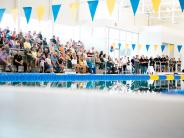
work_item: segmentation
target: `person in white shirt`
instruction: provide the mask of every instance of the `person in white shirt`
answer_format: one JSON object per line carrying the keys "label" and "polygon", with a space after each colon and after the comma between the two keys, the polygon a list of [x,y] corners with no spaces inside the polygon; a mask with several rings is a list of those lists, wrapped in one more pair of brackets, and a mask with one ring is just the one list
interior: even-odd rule
{"label": "person in white shirt", "polygon": [[53,69],[50,55],[49,54],[45,60],[46,63],[48,67],[47,67],[50,72],[53,72]]}
{"label": "person in white shirt", "polygon": [[72,67],[75,68],[77,64],[77,58],[78,57],[74,56],[71,62],[72,62]]}

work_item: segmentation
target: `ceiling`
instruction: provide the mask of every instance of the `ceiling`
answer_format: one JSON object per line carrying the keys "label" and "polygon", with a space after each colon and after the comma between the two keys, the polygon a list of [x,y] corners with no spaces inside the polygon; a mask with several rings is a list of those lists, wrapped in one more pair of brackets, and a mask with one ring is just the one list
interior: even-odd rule
{"label": "ceiling", "polygon": [[[149,19],[152,24],[169,23],[175,24],[182,23],[183,23],[184,18],[184,14],[182,12],[180,7],[179,0],[161,0],[160,8],[159,9],[158,13],[155,13],[153,9],[152,2],[152,0],[140,0],[139,8],[137,12],[137,15],[142,14],[147,15]],[[123,8],[131,8],[130,1],[128,0],[119,0],[120,3]]]}

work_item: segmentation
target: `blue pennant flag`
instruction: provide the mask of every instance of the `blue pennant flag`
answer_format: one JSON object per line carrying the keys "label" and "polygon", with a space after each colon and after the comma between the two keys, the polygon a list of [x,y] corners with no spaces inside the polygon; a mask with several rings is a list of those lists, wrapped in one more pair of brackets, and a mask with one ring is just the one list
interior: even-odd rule
{"label": "blue pennant flag", "polygon": [[60,4],[56,5],[52,5],[52,10],[54,19],[54,23],[57,19],[57,17],[60,10],[61,6]]}
{"label": "blue pennant flag", "polygon": [[24,13],[26,18],[27,24],[29,23],[32,11],[32,7],[23,7]]}
{"label": "blue pennant flag", "polygon": [[1,8],[3,9],[0,9],[0,24],[1,22],[6,9],[5,8]]}
{"label": "blue pennant flag", "polygon": [[184,9],[184,0],[179,0],[182,11],[183,13]]}
{"label": "blue pennant flag", "polygon": [[177,47],[178,49],[179,54],[180,53],[182,48],[182,45],[178,45]]}
{"label": "blue pennant flag", "polygon": [[150,45],[146,45],[147,52],[148,50],[149,52]]}
{"label": "blue pennant flag", "polygon": [[132,44],[132,49],[134,50],[136,46],[136,44]]}
{"label": "blue pennant flag", "polygon": [[164,51],[166,46],[165,45],[161,45],[161,49],[163,53]]}
{"label": "blue pennant flag", "polygon": [[122,44],[120,43],[118,43],[119,49],[121,49]]}
{"label": "blue pennant flag", "polygon": [[98,4],[98,0],[94,0],[96,1],[88,1],[88,4],[91,16],[93,22],[94,18]]}
{"label": "blue pennant flag", "polygon": [[131,4],[134,14],[135,17],[139,4],[140,0],[130,0]]}

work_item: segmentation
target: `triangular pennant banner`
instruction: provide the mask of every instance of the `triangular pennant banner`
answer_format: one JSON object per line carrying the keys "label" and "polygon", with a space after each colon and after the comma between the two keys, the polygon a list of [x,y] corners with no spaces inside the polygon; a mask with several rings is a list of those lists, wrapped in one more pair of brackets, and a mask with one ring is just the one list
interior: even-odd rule
{"label": "triangular pennant banner", "polygon": [[136,44],[132,44],[132,49],[135,50]]}
{"label": "triangular pennant banner", "polygon": [[98,4],[98,0],[94,0],[96,1],[88,1],[88,4],[91,16],[93,22],[94,18]]}
{"label": "triangular pennant banner", "polygon": [[74,2],[70,4],[69,7],[72,14],[72,18],[75,19],[76,19],[77,14],[76,13],[80,6],[80,3],[78,2]]}
{"label": "triangular pennant banner", "polygon": [[80,3],[79,2],[75,2],[70,4],[70,9],[73,11],[77,10],[80,6]]}
{"label": "triangular pennant banner", "polygon": [[125,44],[125,48],[128,49],[129,48],[129,44]]}
{"label": "triangular pennant banner", "polygon": [[140,44],[138,44],[138,49],[139,51],[142,47],[142,45]]}
{"label": "triangular pennant banner", "polygon": [[32,11],[32,7],[23,7],[24,13],[26,18],[27,24],[29,23]]}
{"label": "triangular pennant banner", "polygon": [[165,49],[165,45],[161,45],[161,49],[163,53]]}
{"label": "triangular pennant banner", "polygon": [[57,20],[58,14],[60,10],[61,6],[60,4],[56,5],[52,5],[52,11],[54,19],[54,22]]}
{"label": "triangular pennant banner", "polygon": [[148,50],[149,52],[150,45],[146,45],[147,52]]}
{"label": "triangular pennant banner", "polygon": [[118,43],[119,50],[120,49],[121,49],[122,44],[120,43]]}
{"label": "triangular pennant banner", "polygon": [[115,7],[116,0],[106,0],[107,7],[110,15],[112,15],[112,13]]}
{"label": "triangular pennant banner", "polygon": [[184,9],[184,0],[179,0],[182,11],[183,13]]}
{"label": "triangular pennant banner", "polygon": [[39,22],[42,20],[45,13],[45,7],[43,5],[39,5],[36,9],[36,11],[37,17]]}
{"label": "triangular pennant banner", "polygon": [[153,8],[156,13],[158,12],[161,1],[162,0],[152,0]]}
{"label": "triangular pennant banner", "polygon": [[15,23],[18,15],[18,9],[14,8],[16,9],[12,9],[11,13],[12,11],[12,16]]}
{"label": "triangular pennant banner", "polygon": [[0,9],[0,24],[1,22],[6,9],[5,8],[1,8],[3,9]]}
{"label": "triangular pennant banner", "polygon": [[173,51],[174,45],[170,44],[169,43],[168,48],[170,53]]}
{"label": "triangular pennant banner", "polygon": [[140,0],[130,0],[131,4],[134,14],[135,17],[139,4]]}
{"label": "triangular pennant banner", "polygon": [[154,49],[157,50],[158,49],[158,45],[154,45]]}
{"label": "triangular pennant banner", "polygon": [[179,54],[180,53],[182,48],[182,45],[178,45],[177,47],[178,49]]}

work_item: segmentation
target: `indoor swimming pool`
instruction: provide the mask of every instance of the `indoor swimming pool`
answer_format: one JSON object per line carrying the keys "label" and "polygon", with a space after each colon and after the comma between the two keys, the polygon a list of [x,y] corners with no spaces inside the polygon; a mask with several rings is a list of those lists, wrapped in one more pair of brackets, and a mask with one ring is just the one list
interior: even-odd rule
{"label": "indoor swimming pool", "polygon": [[182,95],[184,94],[183,89],[184,91],[184,75],[180,74],[173,74],[151,75],[140,75],[128,74],[124,75],[100,74],[96,75],[86,74],[53,74],[23,73],[19,74],[9,73],[3,73],[5,74],[0,74],[0,86],[3,87],[11,86],[16,87],[20,87],[43,88],[53,88],[58,89],[62,91],[63,89],[74,90],[84,90],[93,91],[105,92],[132,93],[152,93],[159,94],[157,93],[167,94]]}
{"label": "indoor swimming pool", "polygon": [[[5,138],[7,137],[12,138],[16,137],[21,138],[35,138],[57,138],[61,137],[72,138],[123,138],[121,137],[130,138],[136,137],[139,138],[183,138],[184,119],[183,121],[184,112],[183,108],[184,104],[184,82],[182,76],[150,76],[146,75],[142,76],[132,76],[126,75],[117,77],[121,80],[115,80],[116,76],[92,75],[63,75],[44,74],[40,76],[33,74],[19,74],[16,76],[8,74],[0,74],[0,107],[1,111],[0,118],[0,137]],[[80,79],[88,78],[87,80],[82,80]],[[110,79],[105,81],[104,78]]]}
{"label": "indoor swimming pool", "polygon": [[112,92],[112,90],[115,94],[116,92],[121,93],[156,93],[180,95],[184,95],[184,82],[180,80],[171,80],[173,81],[164,80],[150,81],[152,80],[144,81],[134,81],[130,80],[128,81],[69,81],[63,82],[65,81],[59,82],[0,82],[0,85],[1,87],[6,86],[21,87],[40,88],[56,88],[61,90],[62,91],[63,89],[74,90],[88,90],[92,91],[94,90],[100,92],[105,92],[103,93]]}

